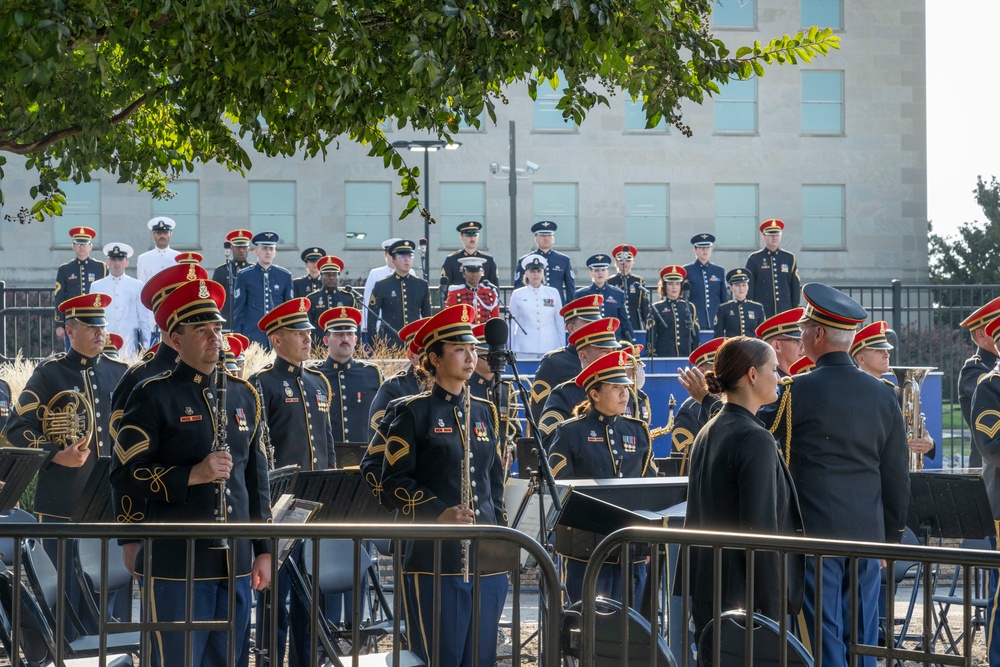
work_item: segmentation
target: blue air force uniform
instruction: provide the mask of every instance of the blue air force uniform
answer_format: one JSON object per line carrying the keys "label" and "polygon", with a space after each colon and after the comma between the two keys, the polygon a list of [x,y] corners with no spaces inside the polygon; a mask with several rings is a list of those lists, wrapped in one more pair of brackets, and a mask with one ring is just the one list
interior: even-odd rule
{"label": "blue air force uniform", "polygon": [[531,255],[541,255],[547,262],[544,269],[545,284],[559,291],[564,304],[568,303],[574,299],[576,291],[575,277],[572,267],[570,258],[566,255],[555,250],[543,251],[538,248],[522,256],[518,259],[512,284],[517,287],[523,284],[524,270],[521,266],[522,260]]}
{"label": "blue air force uniform", "polygon": [[[57,305],[71,298],[85,294],[89,294],[91,283],[108,275],[108,269],[105,263],[96,260],[92,258],[84,260],[74,259],[58,267],[53,302]],[[65,319],[62,313],[56,307],[54,318],[57,327],[64,326]]]}
{"label": "blue air force uniform", "polygon": [[[644,329],[651,302],[648,290],[645,285],[642,277],[630,274],[626,275],[620,273],[608,278],[607,284],[620,290],[625,294],[629,326],[634,330]],[[604,316],[616,316],[611,312]]]}
{"label": "blue air force uniform", "polygon": [[224,287],[226,296],[225,302],[221,310],[223,318],[227,321],[223,325],[226,330],[233,330],[234,322],[234,313],[236,279],[239,272],[251,266],[247,261],[237,261],[232,259],[217,266],[212,273],[211,279]]}
{"label": "blue air force uniform", "polygon": [[798,306],[800,301],[800,280],[795,255],[780,248],[772,253],[765,248],[752,253],[747,259],[746,268],[750,273],[749,289],[747,298],[762,304],[766,316],[770,317]]}
{"label": "blue air force uniform", "polygon": [[[368,305],[371,312],[380,315],[386,324],[397,332],[409,323],[427,316],[431,314],[428,283],[422,279],[411,275],[401,276],[395,273],[377,282],[374,287]],[[403,344],[397,335],[380,324],[378,319],[369,314],[367,321],[367,334],[369,343],[375,340],[377,335],[389,343],[398,347]]]}
{"label": "blue air force uniform", "polygon": [[258,321],[275,307],[293,298],[292,293],[292,276],[288,270],[280,266],[272,265],[266,270],[257,263],[238,272],[235,290],[235,301],[233,317],[233,331],[247,336],[252,342],[256,342],[266,349],[270,349],[268,338],[258,327]]}
{"label": "blue air force uniform", "polygon": [[720,266],[711,262],[703,263],[697,260],[682,267],[687,271],[686,278],[689,290],[688,299],[694,307],[698,322],[703,323],[707,326],[715,321],[720,305],[727,300],[727,291],[725,277],[725,270]]}
{"label": "blue air force uniform", "polygon": [[635,337],[628,310],[626,295],[621,289],[606,283],[604,287],[600,288],[593,284],[577,290],[574,299],[590,295],[601,295],[604,299],[601,309],[601,318],[612,317],[619,319],[621,326],[616,332],[618,340],[634,341]]}
{"label": "blue air force uniform", "polygon": [[714,327],[714,337],[723,337],[744,336],[755,337],[755,330],[766,318],[763,307],[760,303],[748,299],[743,301],[731,300],[721,305],[717,312]]}
{"label": "blue air force uniform", "polygon": [[342,363],[328,357],[318,369],[327,379],[331,388],[330,403],[330,420],[335,442],[368,442],[373,434],[369,419],[369,409],[383,380],[381,372],[375,364],[355,359]]}
{"label": "blue air force uniform", "polygon": [[699,345],[699,326],[694,307],[691,303],[682,299],[665,299],[653,304],[647,324],[647,346],[654,356],[673,357],[686,357]]}

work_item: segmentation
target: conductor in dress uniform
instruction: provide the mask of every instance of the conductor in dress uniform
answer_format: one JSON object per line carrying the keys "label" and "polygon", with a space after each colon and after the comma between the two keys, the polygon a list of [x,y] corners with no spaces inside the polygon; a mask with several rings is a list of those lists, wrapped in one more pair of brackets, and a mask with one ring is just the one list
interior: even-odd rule
{"label": "conductor in dress uniform", "polygon": [[403,343],[399,336],[399,331],[410,322],[426,317],[431,314],[428,284],[422,279],[411,275],[410,271],[416,246],[412,240],[399,240],[392,245],[389,250],[395,270],[393,274],[376,283],[368,303],[369,311],[367,336],[370,345],[379,339],[392,346],[400,347]]}
{"label": "conductor in dress uniform", "polygon": [[781,220],[771,219],[763,222],[759,227],[765,247],[751,254],[747,259],[746,268],[750,273],[750,288],[747,297],[762,304],[766,315],[770,317],[779,313],[799,306],[800,280],[795,255],[779,247],[785,225]]}
{"label": "conductor in dress uniform", "polygon": [[369,424],[369,411],[377,391],[383,380],[382,373],[375,364],[353,358],[357,346],[361,315],[360,311],[352,307],[340,306],[326,310],[318,319],[319,328],[325,333],[324,341],[329,354],[319,369],[331,385],[330,418],[335,442],[369,442],[372,434]]}
{"label": "conductor in dress uniform", "polygon": [[226,321],[223,326],[226,331],[232,330],[233,324],[233,307],[235,300],[234,294],[237,274],[241,270],[250,266],[247,259],[253,234],[249,229],[234,229],[227,234],[225,243],[226,261],[215,268],[211,276],[212,280],[223,285],[226,291],[226,300],[222,312]]}
{"label": "conductor in dress uniform", "polygon": [[[545,284],[557,289],[560,293],[563,303],[567,303],[575,298],[576,288],[575,279],[570,260],[568,256],[552,249],[558,225],[553,221],[546,220],[535,223],[531,228],[537,249],[527,254],[537,254],[546,259],[545,276]],[[513,280],[514,285],[521,285],[524,273],[521,267],[521,261],[526,255],[518,259],[517,268]]]}
{"label": "conductor in dress uniform", "polygon": [[123,348],[134,353],[137,349],[145,349],[150,346],[152,330],[154,325],[152,313],[142,305],[140,296],[143,286],[142,282],[127,275],[124,271],[128,265],[128,259],[133,253],[133,248],[122,243],[110,243],[103,247],[110,275],[93,282],[91,291],[107,293],[112,297],[112,303],[105,312],[108,323],[106,329],[109,333],[115,333],[121,336]]}
{"label": "conductor in dress uniform", "polygon": [[499,285],[498,271],[496,263],[492,256],[478,250],[478,243],[483,226],[479,221],[470,220],[460,223],[457,227],[463,247],[447,256],[443,262],[439,286],[440,298],[440,303],[444,304],[453,286],[463,286],[466,282],[466,278],[462,272],[462,260],[468,258],[475,258],[482,259],[482,282],[495,287]]}
{"label": "conductor in dress uniform", "polygon": [[[108,269],[104,263],[91,258],[92,243],[97,233],[90,227],[75,227],[69,230],[76,259],[61,265],[58,269],[53,299],[57,305],[74,297],[89,293],[91,284],[95,281],[106,276]],[[59,340],[65,341],[64,317],[57,307],[55,311],[54,320],[56,325],[55,332]],[[70,348],[67,342],[66,351]]]}
{"label": "conductor in dress uniform", "polygon": [[144,282],[160,271],[175,264],[175,259],[179,252],[169,247],[170,241],[176,224],[173,219],[163,216],[158,216],[150,219],[147,223],[154,244],[154,248],[138,256],[137,263],[137,279]]}
{"label": "conductor in dress uniform", "polygon": [[[208,280],[191,281],[169,294],[158,312],[161,329],[179,352],[180,361],[173,370],[146,380],[128,397],[112,462],[111,483],[120,494],[134,499],[143,512],[117,516],[120,523],[271,522],[266,459],[261,444],[260,403],[255,391],[246,383],[219,370],[222,339],[220,307],[225,296],[223,286]],[[142,549],[132,563],[143,587],[152,585],[152,621],[183,621],[190,594],[194,618],[201,620],[233,620],[236,655],[229,659],[227,631],[195,632],[191,635],[194,665],[248,664],[251,591],[268,587],[271,573],[270,540],[229,540],[226,549],[208,539],[194,540],[193,590],[187,591],[185,539],[155,539],[152,554],[152,570],[146,571]],[[185,663],[184,633],[152,632],[152,657],[143,661],[163,667]],[[229,609],[230,593],[235,597],[235,608]],[[217,445],[224,437],[225,449]]]}
{"label": "conductor in dress uniform", "polygon": [[642,277],[633,274],[632,270],[638,251],[635,246],[624,244],[615,247],[611,253],[616,265],[617,273],[606,280],[608,284],[619,289],[625,293],[630,325],[634,331],[644,328],[651,302]]}
{"label": "conductor in dress uniform", "polygon": [[270,349],[267,337],[257,325],[262,318],[279,304],[285,303],[292,298],[292,278],[289,271],[273,263],[279,238],[275,232],[265,231],[255,235],[252,240],[257,263],[238,272],[234,294],[235,298],[233,331],[244,335],[266,349]]}
{"label": "conductor in dress uniform", "polygon": [[446,307],[465,303],[471,305],[475,308],[476,318],[475,324],[483,323],[487,320],[499,316],[500,312],[500,299],[498,291],[491,285],[482,281],[484,267],[486,260],[480,257],[465,257],[458,260],[461,266],[461,272],[465,280],[462,284],[450,286],[444,303]]}
{"label": "conductor in dress uniform", "polygon": [[700,338],[700,330],[694,307],[691,303],[680,298],[682,286],[686,273],[683,267],[676,265],[668,265],[661,270],[658,292],[663,298],[652,305],[646,328],[647,332],[647,345],[654,356],[677,357],[686,357],[698,346]]}
{"label": "conductor in dress uniform", "polygon": [[342,259],[328,255],[322,257],[316,262],[321,283],[321,287],[307,295],[311,305],[310,318],[316,329],[314,333],[314,344],[321,342],[324,336],[323,329],[319,324],[319,317],[328,309],[340,306],[347,306],[353,308],[362,309],[362,304],[359,296],[349,285],[346,289],[339,287],[339,279],[345,265]]}
{"label": "conductor in dress uniform", "polygon": [[725,270],[720,266],[710,261],[716,239],[714,235],[707,233],[700,233],[690,239],[697,260],[684,266],[687,277],[681,292],[687,292],[685,297],[694,306],[698,322],[708,326],[714,323],[720,305],[727,300]]}
{"label": "conductor in dress uniform", "polygon": [[322,284],[318,267],[318,260],[327,254],[325,250],[319,247],[312,247],[304,249],[300,256],[305,266],[307,274],[293,279],[293,297],[305,297],[321,288]]}
{"label": "conductor in dress uniform", "polygon": [[608,284],[608,275],[611,259],[610,255],[598,254],[587,258],[587,264],[592,281],[591,285],[578,289],[575,296],[578,298],[590,295],[601,295],[603,299],[601,309],[602,317],[614,317],[619,319],[621,326],[618,330],[619,340],[630,342],[636,338],[630,322],[626,294],[620,289]]}
{"label": "conductor in dress uniform", "polygon": [[[993,370],[998,362],[997,349],[993,338],[985,333],[985,327],[1000,316],[1000,296],[980,307],[959,324],[968,330],[971,340],[976,346],[974,354],[966,360],[959,374],[958,385],[958,398],[963,417],[967,426],[972,430],[971,406],[974,393],[980,378]],[[982,458],[974,437],[973,439],[967,467],[982,467]]]}
{"label": "conductor in dress uniform", "polygon": [[745,268],[740,267],[729,271],[726,275],[726,280],[732,292],[733,299],[720,305],[717,311],[714,323],[714,337],[724,337],[741,336],[755,337],[755,330],[766,318],[762,305],[746,298],[749,287],[749,273]]}
{"label": "conductor in dress uniform", "polygon": [[[785,379],[776,418],[765,421],[774,434],[798,490],[804,529],[812,537],[871,542],[898,542],[904,530],[909,496],[909,483],[905,426],[892,384],[874,378],[855,367],[848,354],[858,325],[868,317],[864,308],[842,292],[817,282],[805,285],[801,291],[807,305],[800,323],[805,354],[817,361],[815,370]],[[878,598],[880,570],[878,559],[860,559],[857,563],[857,628],[851,628],[852,572],[849,558],[826,557],[818,568],[816,558],[807,557],[803,611],[814,653],[821,650],[823,665],[847,666],[852,633],[856,631],[859,644],[876,645],[878,632]],[[862,656],[860,663],[874,667],[875,656]],[[817,617],[821,619],[822,637],[813,636]],[[820,579],[822,583],[822,608],[815,597]]]}

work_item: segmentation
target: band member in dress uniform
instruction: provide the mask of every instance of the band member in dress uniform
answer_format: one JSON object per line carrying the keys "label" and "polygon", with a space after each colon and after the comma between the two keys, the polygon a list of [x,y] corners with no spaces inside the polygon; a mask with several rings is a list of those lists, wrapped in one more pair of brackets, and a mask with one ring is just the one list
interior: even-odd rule
{"label": "band member in dress uniform", "polygon": [[647,345],[654,356],[677,357],[686,357],[698,346],[700,338],[699,322],[696,317],[694,305],[680,297],[682,284],[686,275],[685,269],[677,265],[668,265],[660,271],[659,295],[664,298],[652,305],[646,328],[647,332]]}
{"label": "band member in dress uniform", "polygon": [[799,306],[800,281],[795,254],[779,248],[785,223],[777,219],[763,221],[759,227],[765,246],[748,257],[746,267],[750,274],[750,288],[747,297],[762,304],[766,315],[770,316]]}
{"label": "band member in dress uniform", "polygon": [[102,354],[111,359],[120,360],[120,352],[124,344],[124,339],[119,334],[113,333],[108,333]]}
{"label": "band member in dress uniform", "polygon": [[[564,304],[574,300],[576,292],[575,276],[568,256],[552,249],[557,228],[557,224],[553,221],[546,220],[535,223],[531,228],[537,249],[527,254],[537,254],[546,259],[545,276],[545,284],[558,290]],[[513,280],[514,286],[522,283],[523,271],[520,267],[525,255],[518,260],[517,267]]]}
{"label": "band member in dress uniform", "polygon": [[671,456],[680,457],[678,474],[682,475],[686,474],[691,445],[701,429],[722,407],[721,398],[709,391],[705,379],[705,373],[714,368],[715,355],[725,338],[713,338],[695,349],[688,358],[691,367],[679,370],[679,381],[689,394],[677,411],[671,436]]}
{"label": "band member in dress uniform", "polygon": [[[857,327],[869,314],[857,302],[834,288],[814,282],[803,286],[802,294],[807,304],[800,324],[805,354],[817,360],[814,371],[783,379],[785,385],[774,420],[766,420],[781,449],[797,488],[806,533],[811,537],[870,542],[898,542],[904,530],[909,496],[908,457],[904,422],[893,388],[856,368],[848,355]],[[805,622],[814,648],[821,642],[823,665],[847,666],[852,633],[851,594],[857,594],[857,643],[875,645],[877,641],[880,565],[877,559],[857,560],[857,589],[851,592],[852,566],[849,558],[825,557],[818,571],[815,557],[807,557],[804,610]],[[820,576],[822,580],[822,608],[817,608],[815,594]],[[822,638],[813,636],[817,615],[822,619]],[[874,666],[875,656],[863,656],[863,664]]]}
{"label": "band member in dress uniform", "polygon": [[[58,268],[54,293],[54,302],[58,304],[80,295],[89,293],[91,284],[95,281],[106,276],[109,268],[103,263],[91,258],[92,243],[97,233],[89,227],[75,227],[69,230],[76,259],[62,265]],[[56,307],[54,318],[56,326],[55,332],[59,340],[65,340],[63,315]]]}
{"label": "band member in dress uniform", "polygon": [[[392,256],[389,252],[389,248],[400,239],[396,238],[390,238],[382,242],[381,246],[383,250],[385,265],[371,269],[365,282],[363,297],[363,303],[366,304],[369,302],[374,286],[378,281],[390,276],[394,273],[395,269]],[[362,309],[363,318],[362,321],[362,331],[367,333],[367,320],[368,316],[367,309]],[[417,276],[411,267],[410,275]]]}
{"label": "band member in dress uniform", "polygon": [[725,281],[726,271],[720,266],[710,261],[716,239],[713,234],[702,233],[690,238],[696,261],[683,266],[687,273],[682,291],[695,308],[698,322],[708,326],[714,323],[720,305],[727,300]]}
{"label": "band member in dress uniform", "polygon": [[192,251],[181,252],[176,255],[174,259],[177,264],[196,264],[200,265],[204,260],[204,256],[200,253]]}
{"label": "band member in dress uniform", "polygon": [[726,273],[726,279],[732,291],[733,299],[719,306],[714,323],[715,337],[729,337],[741,335],[755,338],[755,330],[766,319],[762,305],[746,298],[749,287],[749,272],[743,268],[736,268]]}
{"label": "band member in dress uniform", "polygon": [[234,293],[235,298],[233,331],[246,336],[266,349],[270,349],[267,337],[257,325],[262,318],[279,304],[285,303],[292,298],[292,277],[288,270],[273,263],[279,238],[275,232],[266,231],[256,234],[252,239],[257,263],[238,272]]}
{"label": "band member in dress uniform", "polygon": [[134,352],[139,348],[146,349],[151,345],[151,333],[154,325],[152,313],[141,304],[140,296],[143,286],[142,282],[127,275],[124,271],[128,265],[128,259],[134,252],[130,246],[120,243],[111,243],[104,246],[103,251],[106,257],[110,275],[95,281],[91,286],[91,291],[109,294],[112,298],[112,304],[105,312],[108,322],[107,331],[122,336],[124,349]]}
{"label": "band member in dress uniform", "polygon": [[[222,343],[220,307],[226,295],[219,283],[201,280],[187,283],[169,294],[158,312],[162,330],[179,351],[180,361],[174,370],[146,380],[127,400],[112,464],[111,483],[120,494],[143,506],[142,514],[118,515],[119,522],[271,522],[266,459],[261,445],[260,400],[249,384],[230,376],[225,377],[225,415],[220,415],[220,377],[218,368]],[[186,591],[186,541],[182,539],[156,539],[152,550],[152,571],[145,571],[142,550],[133,562],[142,586],[152,586],[152,618],[143,620],[180,621],[185,618],[188,594],[193,596],[193,618],[208,620],[234,619],[236,656],[227,658],[228,636],[224,631],[192,633],[193,665],[247,664],[251,591],[267,588],[271,574],[270,540],[230,540],[227,550],[207,539],[195,540],[193,591]],[[165,666],[185,663],[184,633],[153,632],[151,664]],[[229,610],[230,549],[235,567],[235,608]],[[226,450],[216,446],[223,436]],[[224,435],[219,426],[225,420]]]}
{"label": "band member in dress uniform", "polygon": [[324,332],[319,323],[319,318],[326,310],[340,306],[344,306],[359,309],[363,307],[359,296],[349,285],[346,289],[339,287],[339,279],[345,265],[342,259],[330,255],[319,258],[316,263],[321,283],[321,287],[307,295],[311,304],[310,318],[316,329],[314,333],[314,346],[323,340]]}
{"label": "band member in dress uniform", "polygon": [[227,372],[242,380],[243,372],[243,368],[240,364],[239,360],[242,355],[248,340],[242,335],[229,333],[224,335],[223,346],[225,353],[225,367]]}
{"label": "band member in dress uniform", "polygon": [[448,255],[443,262],[439,289],[440,293],[440,303],[445,303],[451,288],[456,285],[461,286],[466,283],[466,278],[462,272],[462,260],[468,258],[478,258],[483,260],[481,277],[483,283],[487,283],[495,287],[499,285],[497,265],[493,257],[478,250],[478,243],[483,225],[478,221],[469,221],[461,223],[457,227],[463,248]]}
{"label": "band member in dress uniform", "polygon": [[808,372],[814,369],[816,365],[814,361],[808,357],[803,356],[791,365],[789,371],[789,375],[793,376]]}
{"label": "band member in dress uniform", "polygon": [[382,373],[375,364],[352,358],[357,345],[361,314],[358,309],[341,306],[326,310],[319,318],[319,326],[324,332],[328,355],[324,362],[318,369],[327,379],[331,387],[330,408],[330,418],[335,442],[369,442],[372,434],[369,419],[370,407],[383,380]]}
{"label": "band member in dress uniform", "polygon": [[644,328],[651,302],[642,277],[632,274],[632,269],[638,252],[635,246],[624,244],[615,247],[612,252],[617,270],[616,274],[607,279],[608,284],[619,289],[625,293],[630,326],[635,330]]}
{"label": "band member in dress uniform", "polygon": [[305,265],[307,274],[293,279],[293,297],[306,297],[310,294],[318,290],[322,287],[318,265],[318,260],[327,255],[326,251],[319,247],[311,247],[302,251],[300,256]]}
{"label": "band member in dress uniform", "polygon": [[[969,330],[969,335],[976,347],[974,354],[966,360],[959,374],[958,385],[958,398],[963,417],[967,426],[973,430],[973,422],[971,418],[971,406],[974,393],[980,378],[994,369],[998,361],[997,350],[993,338],[985,333],[985,327],[1000,316],[1000,296],[982,306],[959,324]],[[982,458],[974,437],[973,439],[967,467],[982,467]]]}
{"label": "band member in dress uniform", "polygon": [[[544,356],[539,364],[532,383],[529,409],[536,424],[540,420],[545,403],[553,387],[576,377],[582,368],[576,347],[570,343],[562,347],[551,351]],[[568,303],[560,309],[559,314],[563,319],[566,332],[571,335],[582,326],[601,318],[600,307],[603,302],[603,297],[598,295],[579,298]]]}
{"label": "band member in dress uniform", "polygon": [[[576,416],[558,425],[554,432],[549,450],[549,464],[555,479],[598,479],[652,477],[656,474],[652,461],[652,450],[647,423],[624,414],[629,401],[631,380],[627,376],[628,352],[620,351],[604,355],[587,366],[574,381],[586,396]],[[587,563],[563,554],[561,561],[565,571],[566,593],[571,603],[581,600],[582,578]],[[615,564],[606,564],[601,568],[597,586],[597,595],[620,600],[622,596],[621,567]]]}
{"label": "band member in dress uniform", "polygon": [[12,397],[10,385],[0,377],[0,434],[4,431],[8,419],[10,415]]}
{"label": "band member in dress uniform", "polygon": [[499,317],[500,311],[500,299],[498,291],[492,285],[481,282],[485,260],[479,257],[466,257],[458,260],[464,280],[462,284],[449,287],[445,302],[446,307],[461,304],[470,304],[475,308],[476,316],[475,324],[483,323],[490,318]]}
{"label": "band member in dress uniform", "polygon": [[[800,307],[783,312],[768,318],[758,325],[755,331],[757,337],[769,343],[775,351],[778,362],[779,374],[783,377],[790,375],[790,366],[803,355],[803,347],[800,329],[798,323],[804,313],[804,309]],[[779,398],[782,391],[779,387]]]}
{"label": "band member in dress uniform", "polygon": [[371,345],[379,338],[389,345],[398,347],[403,344],[398,332],[409,323],[427,316],[431,314],[428,284],[422,279],[412,275],[410,271],[416,246],[412,240],[398,240],[389,249],[395,269],[394,273],[376,283],[369,301],[368,340]]}
{"label": "band member in dress uniform", "polygon": [[[443,309],[420,329],[414,343],[421,351],[421,366],[432,377],[430,390],[400,403],[388,431],[383,476],[384,497],[400,512],[404,521],[457,524],[508,525],[503,500],[503,477],[497,412],[491,404],[464,393],[475,366],[475,338],[470,324],[474,316],[471,305],[461,305]],[[459,541],[442,543],[440,582],[434,582],[434,546],[426,541],[409,543],[403,561],[406,622],[411,649],[425,661],[439,651],[440,665],[447,667],[472,666],[477,632],[479,665],[493,665],[496,660],[496,635],[508,585],[507,573],[485,571],[476,583],[470,559],[464,561]],[[433,636],[435,589],[440,584],[440,637]],[[478,626],[474,626],[474,583],[478,584]],[[470,575],[467,581],[462,577],[463,570]],[[467,450],[469,466],[463,463]]]}
{"label": "band member in dress uniform", "polygon": [[576,293],[576,298],[592,295],[601,295],[603,299],[601,309],[602,317],[614,317],[619,319],[621,325],[618,331],[619,340],[632,341],[635,337],[629,318],[626,294],[620,289],[608,284],[608,273],[611,260],[610,255],[598,254],[588,258],[587,264],[592,281],[591,285],[578,289]]}
{"label": "band member in dress uniform", "polygon": [[519,262],[524,271],[523,286],[515,288],[509,297],[508,310],[511,322],[510,348],[512,352],[527,357],[537,357],[562,346],[565,340],[563,319],[559,314],[562,304],[561,296],[557,290],[544,284],[544,269],[547,261],[539,255],[529,255]]}
{"label": "band member in dress uniform", "polygon": [[236,278],[239,271],[251,265],[247,260],[250,248],[251,239],[253,235],[251,231],[246,229],[234,229],[227,234],[225,246],[227,260],[215,268],[211,277],[213,281],[222,284],[226,290],[226,301],[222,312],[225,319],[224,330],[231,330],[233,325],[233,309]]}
{"label": "band member in dress uniform", "polygon": [[173,219],[163,216],[157,216],[147,222],[147,226],[151,232],[154,248],[139,255],[137,262],[137,279],[144,282],[160,271],[175,264],[175,258],[180,252],[168,247],[176,224]]}

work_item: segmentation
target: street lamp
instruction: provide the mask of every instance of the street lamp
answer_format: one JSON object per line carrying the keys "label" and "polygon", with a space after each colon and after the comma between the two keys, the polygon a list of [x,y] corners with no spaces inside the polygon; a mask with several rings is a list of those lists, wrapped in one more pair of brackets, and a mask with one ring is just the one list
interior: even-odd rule
{"label": "street lamp", "polygon": [[424,179],[424,208],[428,213],[424,218],[424,224],[423,237],[426,241],[426,245],[421,245],[423,268],[423,279],[429,282],[430,249],[429,218],[429,154],[442,149],[453,150],[457,149],[461,146],[461,142],[449,142],[445,140],[439,139],[435,140],[401,140],[392,142],[392,146],[397,149],[406,149],[412,152],[424,152],[424,167],[423,171]]}
{"label": "street lamp", "polygon": [[517,270],[517,225],[516,216],[517,180],[531,178],[541,167],[537,164],[527,160],[525,168],[515,167],[516,155],[515,121],[511,120],[509,124],[509,153],[510,165],[500,165],[493,161],[490,165],[490,170],[495,178],[508,180],[508,187],[510,202],[510,242],[511,274],[512,282]]}

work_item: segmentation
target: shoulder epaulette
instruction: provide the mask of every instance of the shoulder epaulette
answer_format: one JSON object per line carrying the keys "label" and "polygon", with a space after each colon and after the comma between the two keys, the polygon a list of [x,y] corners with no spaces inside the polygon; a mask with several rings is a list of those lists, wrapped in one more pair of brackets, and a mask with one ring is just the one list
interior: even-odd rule
{"label": "shoulder epaulette", "polygon": [[239,270],[238,269],[237,274],[238,274],[249,271],[253,269],[258,265],[255,264],[251,264]]}
{"label": "shoulder epaulette", "polygon": [[634,416],[628,415],[621,415],[622,418],[628,421],[634,422],[642,425],[648,429],[648,426],[645,421],[640,418]]}
{"label": "shoulder epaulette", "polygon": [[279,266],[272,265],[271,269],[279,269],[281,273],[282,272],[286,273],[287,275],[291,276],[291,272],[287,269],[283,267]]}
{"label": "shoulder epaulette", "polygon": [[887,379],[885,378],[879,378],[883,383],[892,388],[895,390],[896,389],[896,385]]}
{"label": "shoulder epaulette", "polygon": [[980,376],[976,381],[977,385],[985,381],[992,381],[996,377],[1000,377],[1000,372],[999,374],[997,370],[993,370]]}
{"label": "shoulder epaulette", "polygon": [[104,363],[111,362],[111,363],[125,367],[126,369],[130,368],[128,364],[118,359],[114,359],[110,357],[104,356]]}
{"label": "shoulder epaulette", "polygon": [[227,266],[228,263],[225,262],[215,267],[215,271],[216,270],[222,269]]}
{"label": "shoulder epaulette", "polygon": [[66,357],[66,352],[59,352],[53,354],[46,358],[42,360],[38,363],[38,367],[46,365],[52,362],[60,360]]}
{"label": "shoulder epaulette", "polygon": [[780,379],[779,384],[783,386],[786,386],[791,385],[794,379],[794,376],[787,376]]}
{"label": "shoulder epaulette", "polygon": [[569,417],[561,422],[556,426],[567,424],[578,422],[584,419],[589,415],[585,414],[580,414],[578,415]]}

